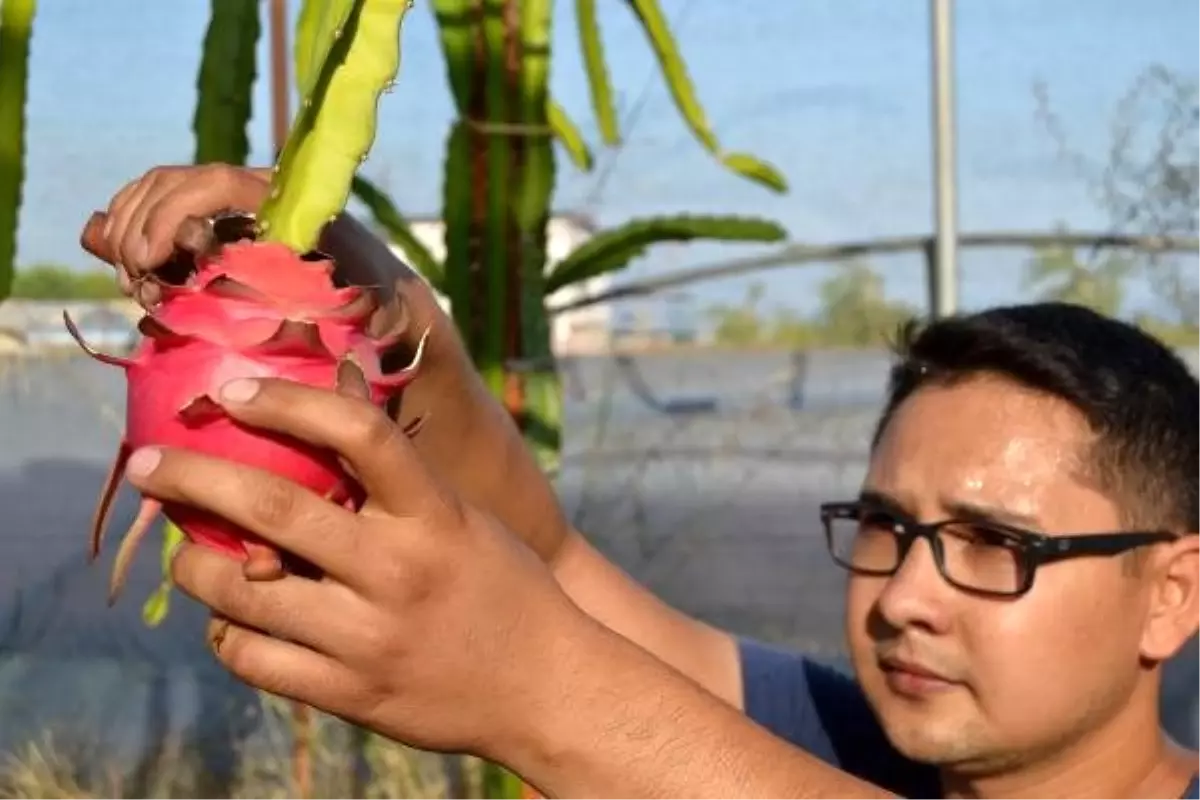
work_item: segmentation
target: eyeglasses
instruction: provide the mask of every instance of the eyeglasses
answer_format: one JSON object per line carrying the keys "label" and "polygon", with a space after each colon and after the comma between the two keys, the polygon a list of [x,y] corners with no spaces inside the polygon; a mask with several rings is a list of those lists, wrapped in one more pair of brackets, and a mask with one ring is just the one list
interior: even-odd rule
{"label": "eyeglasses", "polygon": [[926,525],[864,501],[824,503],[819,507],[828,547],[834,562],[856,574],[888,577],[897,571],[917,537],[928,540],[941,576],[950,584],[965,591],[1000,597],[1019,597],[1030,590],[1038,566],[1074,557],[1117,555],[1142,546],[1176,539],[1175,534],[1167,532],[1125,532],[1048,536],[993,523],[950,519]]}

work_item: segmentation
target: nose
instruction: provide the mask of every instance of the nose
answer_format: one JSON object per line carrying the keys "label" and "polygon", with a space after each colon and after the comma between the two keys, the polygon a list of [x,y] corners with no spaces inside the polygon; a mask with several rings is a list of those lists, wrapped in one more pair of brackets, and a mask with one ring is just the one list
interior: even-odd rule
{"label": "nose", "polygon": [[938,569],[931,543],[925,537],[919,537],[912,544],[895,573],[889,577],[877,601],[877,613],[894,630],[917,626],[931,633],[944,633],[949,624],[948,603],[954,589],[946,581]]}

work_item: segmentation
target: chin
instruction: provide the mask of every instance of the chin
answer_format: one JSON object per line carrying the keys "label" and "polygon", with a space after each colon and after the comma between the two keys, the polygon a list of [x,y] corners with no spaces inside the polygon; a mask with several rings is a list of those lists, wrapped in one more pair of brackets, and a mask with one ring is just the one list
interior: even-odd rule
{"label": "chin", "polygon": [[893,708],[891,715],[880,714],[880,722],[889,741],[898,752],[909,760],[950,770],[961,775],[987,775],[1006,769],[1014,760],[1014,754],[998,747],[978,720],[955,715],[938,717],[932,714],[897,713]]}
{"label": "chin", "polygon": [[871,682],[875,685],[866,688],[869,701],[889,741],[896,750],[910,760],[932,765],[947,766],[989,760],[993,750],[984,726],[967,699],[956,693],[917,701],[895,694],[886,684]]}

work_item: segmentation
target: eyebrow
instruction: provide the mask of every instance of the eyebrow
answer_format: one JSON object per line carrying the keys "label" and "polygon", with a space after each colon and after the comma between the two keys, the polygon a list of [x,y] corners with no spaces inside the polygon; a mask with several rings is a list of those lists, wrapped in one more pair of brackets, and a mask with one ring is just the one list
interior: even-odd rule
{"label": "eyebrow", "polygon": [[[944,508],[951,518],[983,524],[994,524],[1036,532],[1041,530],[1041,523],[1033,516],[1002,508],[946,499],[942,499],[939,505]],[[877,489],[865,489],[860,492],[859,501],[877,506],[891,513],[910,518],[916,518],[903,501]]]}

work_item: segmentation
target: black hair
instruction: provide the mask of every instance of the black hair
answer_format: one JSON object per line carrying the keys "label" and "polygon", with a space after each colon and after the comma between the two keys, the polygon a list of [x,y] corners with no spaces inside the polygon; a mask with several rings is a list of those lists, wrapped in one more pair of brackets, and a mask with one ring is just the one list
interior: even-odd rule
{"label": "black hair", "polygon": [[1200,384],[1179,355],[1165,344],[1135,326],[1077,305],[1057,301],[997,307],[922,323],[914,320],[902,328],[894,349],[898,358],[891,371],[886,404],[873,436],[872,449],[899,405],[923,385],[950,382],[983,374],[996,375],[1065,400],[1084,416],[1096,438],[1085,459],[1086,474],[1121,507],[1126,523],[1194,533],[1200,525]]}

